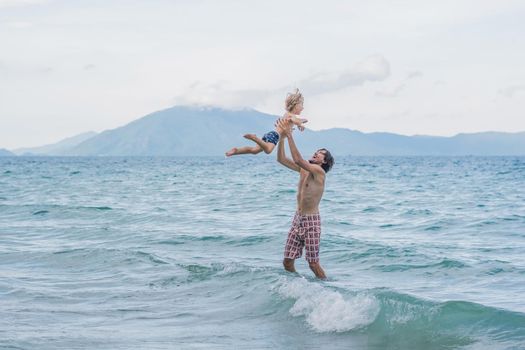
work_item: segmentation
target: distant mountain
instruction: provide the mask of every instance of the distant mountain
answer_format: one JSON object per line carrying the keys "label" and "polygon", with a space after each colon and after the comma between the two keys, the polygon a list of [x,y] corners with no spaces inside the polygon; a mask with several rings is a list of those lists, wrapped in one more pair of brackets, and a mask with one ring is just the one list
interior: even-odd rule
{"label": "distant mountain", "polygon": [[[51,148],[52,152],[47,154],[77,156],[220,156],[231,147],[254,144],[241,136],[246,133],[255,133],[260,136],[274,127],[275,116],[252,110],[227,110],[216,108],[198,108],[178,106],[150,114],[121,127],[92,136],[81,142],[68,146],[61,142],[61,147]],[[389,133],[364,133],[348,129],[334,128],[320,131],[305,130],[302,134],[296,130],[296,141],[303,155],[308,156],[318,148],[325,147],[335,155],[397,155],[404,156],[425,155],[448,156],[473,155],[489,156],[494,155],[525,155],[525,132],[513,133],[488,132],[472,134],[460,134],[453,137],[418,136],[406,136]]]}
{"label": "distant mountain", "polygon": [[96,135],[98,134],[92,131],[79,134],[75,136],[64,139],[56,143],[42,146],[38,147],[28,148],[21,148],[13,150],[14,153],[18,155],[58,155]]}
{"label": "distant mountain", "polygon": [[5,149],[0,149],[0,156],[15,156],[17,155]]}
{"label": "distant mountain", "polygon": [[330,129],[311,133],[304,133],[304,144],[310,146],[321,143],[326,148],[332,150],[334,154],[343,155],[353,155],[374,156],[378,155],[393,156],[414,156],[421,155],[444,156],[463,156],[468,155],[485,156],[508,155],[525,155],[525,132],[515,133],[489,132],[466,134],[461,134],[451,137],[425,136],[407,136],[388,133],[363,133],[346,129]]}
{"label": "distant mountain", "polygon": [[105,131],[96,136],[73,147],[62,153],[63,155],[98,156],[202,156],[223,155],[227,148],[251,143],[241,136],[248,132],[260,134],[273,129],[276,117],[252,110],[233,111],[213,108],[174,107],[147,115],[124,126],[116,129]]}

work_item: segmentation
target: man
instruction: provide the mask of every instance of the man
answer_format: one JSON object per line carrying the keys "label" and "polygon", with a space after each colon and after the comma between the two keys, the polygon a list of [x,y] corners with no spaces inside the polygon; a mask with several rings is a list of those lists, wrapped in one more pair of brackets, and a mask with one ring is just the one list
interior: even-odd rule
{"label": "man", "polygon": [[[319,204],[323,194],[326,174],[334,164],[334,160],[329,151],[325,149],[317,150],[309,161],[304,160],[297,148],[293,138],[291,124],[281,119],[276,124],[284,130],[283,136],[279,141],[277,159],[280,164],[300,173],[297,197],[297,209],[288,236],[285,248],[283,264],[286,271],[295,272],[294,261],[302,255],[303,248],[305,248],[305,257],[317,278],[325,279],[326,275],[319,262],[319,249],[321,229],[321,224],[319,212]],[[287,138],[292,158],[287,158],[284,148],[284,138]]]}

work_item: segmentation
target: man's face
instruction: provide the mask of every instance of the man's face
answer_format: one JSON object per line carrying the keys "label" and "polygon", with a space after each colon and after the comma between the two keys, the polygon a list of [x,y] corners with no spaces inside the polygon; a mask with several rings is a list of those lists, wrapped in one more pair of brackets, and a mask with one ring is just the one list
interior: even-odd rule
{"label": "man's face", "polygon": [[323,150],[319,150],[315,152],[309,161],[311,163],[320,165],[324,163],[325,157],[325,151]]}

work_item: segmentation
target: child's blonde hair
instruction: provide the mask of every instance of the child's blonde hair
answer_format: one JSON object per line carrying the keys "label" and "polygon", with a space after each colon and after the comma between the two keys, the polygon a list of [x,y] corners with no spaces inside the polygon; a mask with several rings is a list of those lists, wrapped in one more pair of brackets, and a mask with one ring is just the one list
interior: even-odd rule
{"label": "child's blonde hair", "polygon": [[288,93],[287,97],[285,101],[285,107],[286,111],[291,112],[294,108],[294,107],[300,103],[304,103],[304,98],[297,88],[296,88],[294,93]]}

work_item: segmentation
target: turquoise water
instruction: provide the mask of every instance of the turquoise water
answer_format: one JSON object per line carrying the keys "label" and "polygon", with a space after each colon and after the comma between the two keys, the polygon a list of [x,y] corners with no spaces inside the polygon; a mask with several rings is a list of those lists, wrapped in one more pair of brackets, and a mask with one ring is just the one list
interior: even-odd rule
{"label": "turquoise water", "polygon": [[410,158],[339,158],[328,178],[320,210],[323,222],[321,262],[329,278],[326,282],[315,280],[303,258],[296,263],[299,274],[284,273],[281,264],[284,242],[295,208],[296,174],[278,165],[272,156],[248,156],[229,159],[209,158],[0,158],[0,349],[474,349],[525,349],[525,157],[461,158],[414,157]]}

